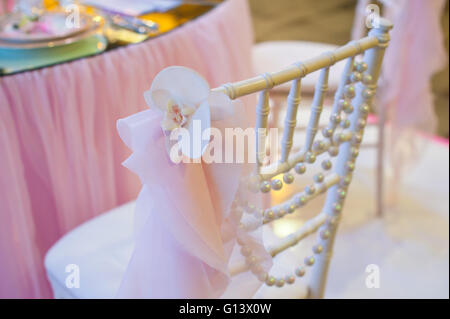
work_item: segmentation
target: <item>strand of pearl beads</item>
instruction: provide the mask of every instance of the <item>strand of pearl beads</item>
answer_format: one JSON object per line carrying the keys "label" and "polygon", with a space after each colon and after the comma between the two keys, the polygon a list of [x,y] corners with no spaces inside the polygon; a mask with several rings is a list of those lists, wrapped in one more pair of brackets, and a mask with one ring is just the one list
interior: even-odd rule
{"label": "strand of pearl beads", "polygon": [[[349,128],[350,122],[346,119],[344,119],[339,115],[342,110],[347,114],[351,114],[353,111],[353,107],[351,104],[351,100],[355,95],[355,89],[353,84],[361,81],[364,83],[371,80],[370,76],[364,76],[362,73],[367,69],[367,65],[363,62],[359,62],[355,61],[351,69],[351,73],[348,77],[346,81],[347,83],[344,88],[343,96],[338,102],[338,112],[331,115],[330,121],[334,124],[323,129],[321,134],[326,138],[330,138],[333,136],[335,128],[339,123],[342,128]],[[330,155],[335,156],[338,154],[333,149]]]}
{"label": "strand of pearl beads", "polygon": [[[285,283],[290,284],[294,284],[296,276],[303,277],[306,272],[305,267],[300,266],[295,271],[295,275],[288,275],[283,278],[276,278],[266,273],[258,263],[258,259],[253,255],[250,248],[245,246],[241,248],[241,254],[246,257],[246,261],[249,265],[252,272],[262,281],[268,286],[283,287]],[[346,198],[346,189],[350,183],[351,179],[351,173],[354,169],[354,162],[351,161],[346,164],[347,175],[342,178],[338,191],[339,201],[333,205],[333,213],[336,215],[341,212],[342,208],[341,202]],[[365,84],[369,84],[372,81],[370,75],[361,75],[367,69],[367,65],[363,62],[354,64],[352,73],[350,76],[350,82],[353,83],[361,81]],[[353,85],[347,85],[344,89],[344,99],[339,102],[342,110],[347,114],[352,114],[353,108],[348,100],[355,96],[355,90]],[[327,240],[330,236],[330,231],[329,227],[333,227],[337,221],[336,216],[333,216],[327,219],[325,226],[319,231],[319,235],[322,240]],[[279,190],[284,186],[280,180],[276,179],[269,183],[267,180],[262,182],[260,188],[262,192],[269,192],[270,189]],[[341,118],[339,114],[332,114],[331,121],[335,124],[341,123],[341,127],[348,128],[349,124],[348,119],[341,122]],[[305,163],[297,163],[294,168],[297,174],[304,174],[306,170]],[[286,173],[283,177],[283,181],[287,184],[292,183],[294,178],[292,174]],[[314,254],[318,254],[322,253],[323,249],[322,245],[318,243],[312,247]],[[331,160],[324,160],[321,167],[325,170],[331,169],[332,165]],[[304,262],[306,266],[312,266],[315,262],[314,256],[308,256]],[[307,163],[313,163],[316,156],[312,153],[308,153],[305,158]],[[315,183],[321,183],[324,179],[323,173],[319,173],[314,176]],[[324,138],[333,136],[334,130],[328,128],[323,131]],[[352,144],[359,144],[362,138],[362,134],[353,137]],[[332,156],[337,156],[338,152],[338,147],[330,148],[328,153]],[[315,187],[312,185],[306,188],[305,192],[310,195],[315,193]],[[371,98],[373,94],[373,90],[365,90],[363,94],[365,98]],[[362,116],[368,115],[368,107],[364,105],[360,109]],[[356,158],[358,154],[358,147],[352,147],[352,157]],[[364,117],[357,124],[362,130],[366,123]],[[273,218],[273,211],[269,211],[268,215]]]}
{"label": "strand of pearl beads", "polygon": [[[241,255],[246,258],[246,262],[249,266],[251,271],[260,281],[265,283],[268,286],[282,287],[286,284],[294,284],[296,277],[302,278],[306,272],[306,267],[310,267],[314,265],[315,261],[314,255],[306,257],[304,261],[304,266],[300,266],[295,269],[294,275],[290,274],[283,277],[276,277],[267,273],[264,270],[258,262],[258,258],[253,255],[251,249],[246,246],[241,248]],[[321,239],[326,240],[330,237],[330,232],[329,227],[334,226],[336,222],[336,217],[327,218],[326,227],[319,231],[319,235]],[[345,187],[350,183],[350,177],[347,176],[341,184],[343,188],[339,188],[340,200],[346,197],[346,191]],[[284,216],[285,212],[280,216],[279,213],[275,215],[274,211],[269,209],[264,212],[264,216],[270,219]],[[315,255],[323,253],[323,247],[320,243],[316,243],[312,249]],[[313,177],[315,183],[322,183],[324,180],[324,174],[320,172]],[[342,209],[342,204],[338,202],[333,205],[333,211],[335,215],[339,214]],[[304,163],[298,163],[296,166],[296,170],[301,174],[306,171],[306,167]],[[309,196],[315,193],[315,185],[311,185],[306,187],[305,191]],[[331,162],[327,161],[321,162],[324,170],[331,168]],[[303,203],[307,202],[304,196],[304,200]],[[292,211],[296,209],[293,207]]]}

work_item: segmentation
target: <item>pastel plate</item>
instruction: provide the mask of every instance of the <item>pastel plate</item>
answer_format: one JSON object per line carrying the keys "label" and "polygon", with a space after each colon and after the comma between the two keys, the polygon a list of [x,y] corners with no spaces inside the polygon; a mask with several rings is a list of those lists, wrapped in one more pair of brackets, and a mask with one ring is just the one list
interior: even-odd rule
{"label": "pastel plate", "polygon": [[40,16],[39,21],[33,22],[28,20],[27,25],[28,31],[17,29],[14,26],[19,24],[22,19],[20,15],[16,14],[8,15],[0,17],[0,24],[2,27],[0,31],[0,42],[20,43],[43,42],[54,41],[69,37],[73,37],[77,34],[85,32],[93,27],[94,22],[90,16],[80,13],[79,26],[71,26],[66,23],[68,19],[67,14],[63,12],[57,11],[55,12],[47,12]]}
{"label": "pastel plate", "polygon": [[79,58],[94,55],[103,52],[107,46],[107,41],[103,35],[95,34],[90,36],[69,44],[53,47],[48,47],[28,49],[16,48],[8,48],[6,47],[0,48],[0,74],[10,74],[43,67],[65,62]]}

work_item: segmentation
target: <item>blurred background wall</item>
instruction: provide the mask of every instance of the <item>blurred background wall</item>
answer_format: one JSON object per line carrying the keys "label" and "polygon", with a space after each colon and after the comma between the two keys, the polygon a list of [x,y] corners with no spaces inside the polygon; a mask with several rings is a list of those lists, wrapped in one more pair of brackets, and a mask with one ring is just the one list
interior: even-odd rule
{"label": "blurred background wall", "polygon": [[[256,40],[258,42],[276,40],[300,40],[331,43],[341,45],[350,41],[356,3],[357,0],[249,0],[252,13]],[[438,119],[438,134],[447,138],[449,137],[449,69],[448,64],[445,69],[435,75],[432,84],[435,101],[435,109]],[[440,19],[445,36],[445,45],[448,53],[449,45],[449,1],[447,0],[444,13]]]}

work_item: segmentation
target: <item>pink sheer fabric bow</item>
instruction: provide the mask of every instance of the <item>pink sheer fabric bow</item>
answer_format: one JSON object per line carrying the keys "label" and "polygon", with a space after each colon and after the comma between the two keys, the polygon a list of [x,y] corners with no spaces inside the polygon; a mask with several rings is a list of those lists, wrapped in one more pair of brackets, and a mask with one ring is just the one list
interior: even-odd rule
{"label": "pink sheer fabric bow", "polygon": [[[383,15],[394,23],[394,27],[391,33],[391,39],[384,58],[379,101],[379,106],[388,109],[394,128],[414,128],[434,134],[436,119],[433,109],[433,100],[430,81],[433,74],[442,69],[448,62],[447,56],[444,45],[444,38],[440,24],[441,15],[445,5],[445,0],[432,0],[428,1],[416,0],[383,0]],[[360,0],[358,3],[352,36],[353,40],[364,36],[365,11],[371,0]]]}
{"label": "pink sheer fabric bow", "polygon": [[418,159],[425,146],[420,144],[413,133],[417,130],[435,135],[437,119],[434,110],[434,104],[431,86],[432,76],[446,65],[448,60],[444,45],[444,38],[441,28],[440,22],[445,3],[444,0],[423,1],[419,0],[398,0],[389,2],[385,9],[385,14],[394,24],[391,41],[386,51],[380,88],[379,105],[385,109],[392,124],[392,129],[390,137],[390,155],[395,175],[393,180],[400,180],[398,174],[404,170],[407,164],[414,164],[414,159]]}
{"label": "pink sheer fabric bow", "polygon": [[[416,130],[435,135],[436,121],[431,84],[432,76],[447,64],[448,60],[444,45],[444,38],[440,23],[441,17],[445,4],[445,0],[382,0],[382,14],[394,24],[389,45],[385,53],[381,78],[377,98],[377,106],[385,111],[391,125],[390,136],[388,137],[389,159],[393,168],[392,182],[388,184],[393,188],[388,193],[392,200],[395,196],[395,190],[405,169],[416,161],[425,147],[415,136]],[[359,0],[357,8],[352,37],[355,39],[364,36],[364,25],[367,5],[374,1],[364,0]]]}
{"label": "pink sheer fabric bow", "polygon": [[[143,186],[138,198],[135,214],[136,236],[135,248],[117,296],[121,298],[218,298],[224,293],[230,282],[228,267],[232,251],[236,240],[237,230],[241,215],[232,213],[232,208],[240,183],[240,178],[247,173],[247,165],[232,163],[173,163],[169,157],[166,138],[161,125],[165,116],[156,106],[118,121],[118,131],[125,144],[134,151],[123,164],[139,176]],[[221,108],[229,108],[218,117],[211,116],[211,126],[217,128],[223,133],[226,128],[246,127],[248,121],[241,101],[232,101],[224,94],[220,93],[210,100],[210,112],[217,112]],[[167,91],[189,94],[200,86],[206,85],[199,79],[194,79],[177,90],[168,86]],[[234,297],[251,297],[260,285],[250,285],[245,289],[235,292]],[[260,242],[254,242],[255,246],[263,247]],[[165,71],[178,71],[172,67]],[[182,73],[191,71],[183,67]],[[152,87],[162,88],[154,83]],[[191,73],[190,79],[196,75]],[[163,78],[158,75],[155,79]]]}

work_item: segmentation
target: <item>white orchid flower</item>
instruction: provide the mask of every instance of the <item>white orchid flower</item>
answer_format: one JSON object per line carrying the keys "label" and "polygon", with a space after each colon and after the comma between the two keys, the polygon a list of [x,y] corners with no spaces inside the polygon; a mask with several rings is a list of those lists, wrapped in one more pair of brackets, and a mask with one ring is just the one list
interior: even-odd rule
{"label": "white orchid flower", "polygon": [[[182,139],[179,141],[182,153],[189,158],[196,159],[201,157],[205,151],[210,141],[210,135],[204,131],[211,127],[211,120],[218,120],[232,113],[232,102],[224,93],[211,92],[207,81],[200,75],[196,72],[185,67],[177,66],[173,66],[165,69],[158,73],[154,79],[150,89],[144,93],[145,100],[149,107],[159,109],[162,113],[161,127],[168,140],[173,130],[181,128],[186,129],[189,133],[189,140]],[[195,134],[194,123],[196,121],[200,122],[201,134]],[[200,143],[200,148],[192,147],[196,143]]]}

